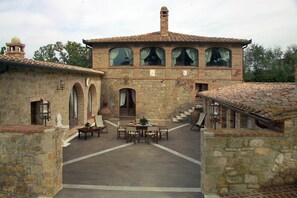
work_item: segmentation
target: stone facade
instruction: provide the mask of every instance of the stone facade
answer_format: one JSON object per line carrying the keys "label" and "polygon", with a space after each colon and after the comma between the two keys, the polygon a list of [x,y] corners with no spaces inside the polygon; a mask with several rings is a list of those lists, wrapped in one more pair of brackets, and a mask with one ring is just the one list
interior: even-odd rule
{"label": "stone facade", "polygon": [[26,126],[22,125],[14,126],[0,125],[0,137],[1,141],[0,148],[0,197],[37,197],[41,196],[48,197],[53,197],[58,191],[62,189],[62,148],[61,144],[62,132],[60,128],[45,128],[41,126]]}
{"label": "stone facade", "polygon": [[[144,116],[149,118],[164,119],[172,118],[172,116],[191,107],[195,104],[196,96],[200,84],[208,84],[208,89],[212,89],[233,84],[240,83],[243,81],[243,60],[242,62],[243,53],[242,44],[234,43],[201,43],[193,42],[176,43],[166,42],[154,42],[120,43],[114,42],[94,44],[92,46],[93,68],[106,72],[102,82],[104,89],[102,92],[102,100],[107,101],[110,105],[111,113],[113,117],[120,117],[119,105],[120,89],[128,88],[136,90],[136,117]],[[231,57],[232,67],[208,67],[205,62],[206,50],[213,47],[220,47],[229,49],[233,55]],[[198,67],[188,66],[172,66],[172,50],[179,47],[186,47],[193,48],[198,50]],[[153,46],[161,48],[165,50],[165,66],[141,66],[140,61],[140,49]],[[133,53],[133,66],[110,66],[109,62],[110,50],[117,47],[124,47],[132,49]],[[150,75],[153,71],[154,75]]]}
{"label": "stone facade", "polygon": [[[169,12],[166,7],[162,7],[160,11],[160,31],[141,35],[104,38],[83,40],[84,43],[92,48],[92,61],[93,69],[104,71],[105,75],[102,81],[102,100],[108,102],[111,112],[111,117],[117,117],[126,116],[121,113],[124,105],[120,103],[120,90],[128,89],[135,93],[134,104],[135,113],[132,117],[140,117],[144,116],[150,119],[168,119],[194,106],[197,101],[196,95],[202,86],[212,89],[232,84],[242,83],[243,79],[243,46],[248,45],[251,41],[243,39],[217,38],[183,34],[168,31]],[[216,63],[211,66],[206,66],[206,59],[212,57],[212,53],[206,53],[207,49],[228,50],[228,59],[230,58],[231,65],[220,65]],[[174,49],[180,52],[185,49],[194,51],[195,57],[197,51],[197,65],[196,59],[190,58],[196,64],[192,65],[185,61],[175,65],[177,57],[172,60]],[[110,64],[110,60],[114,60],[118,55],[120,47],[131,50],[127,57],[129,64],[117,66]],[[145,58],[142,52],[149,52],[146,57],[153,56],[151,49],[158,48],[162,58],[161,63],[149,63],[143,64]],[[117,49],[111,53],[116,47]],[[190,52],[183,52],[187,54]]]}
{"label": "stone facade", "polygon": [[[92,89],[92,113],[96,115],[100,107],[101,83],[100,77],[97,75],[82,74],[66,71],[37,69],[25,67],[18,67],[10,66],[7,72],[0,74],[0,85],[1,83],[0,92],[1,101],[0,108],[0,125],[9,124],[11,125],[18,124],[31,125],[31,104],[38,101],[41,99],[46,100],[50,102],[51,118],[47,123],[49,125],[56,125],[57,113],[61,114],[64,125],[69,125],[69,98],[73,87],[75,87],[78,93],[78,125],[84,125],[88,119],[87,113],[88,99],[88,91]],[[61,80],[64,82],[63,89],[58,89]],[[89,77],[89,86],[87,86],[85,81]]]}
{"label": "stone facade", "polygon": [[201,179],[202,189],[204,193],[218,193],[222,195],[231,192],[242,192],[265,187],[296,183],[297,179],[297,137],[295,132],[297,131],[297,119],[296,118],[285,121],[285,132],[283,133],[261,129],[256,130],[246,129],[217,129],[219,130],[204,129],[201,137],[202,165],[201,173],[202,177]]}

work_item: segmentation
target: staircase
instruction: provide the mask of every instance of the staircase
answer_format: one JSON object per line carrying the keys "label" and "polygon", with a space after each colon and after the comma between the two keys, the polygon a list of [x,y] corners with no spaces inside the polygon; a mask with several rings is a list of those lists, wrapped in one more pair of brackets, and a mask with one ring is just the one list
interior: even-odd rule
{"label": "staircase", "polygon": [[175,117],[172,118],[172,122],[176,123],[179,122],[183,122],[190,121],[191,119],[191,114],[194,110],[196,108],[202,108],[202,105],[196,104],[196,105],[183,112],[180,112],[180,114],[175,116]]}

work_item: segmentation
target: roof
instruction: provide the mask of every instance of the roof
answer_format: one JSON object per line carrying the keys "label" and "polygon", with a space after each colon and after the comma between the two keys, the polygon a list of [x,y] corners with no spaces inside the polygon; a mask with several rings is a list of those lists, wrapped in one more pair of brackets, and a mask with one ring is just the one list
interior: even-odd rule
{"label": "roof", "polygon": [[224,105],[233,107],[242,110],[247,113],[255,115],[272,120],[282,120],[288,118],[297,116],[297,92],[296,85],[292,83],[241,83],[217,89],[201,92],[197,95],[204,97],[214,100]]}
{"label": "roof", "polygon": [[130,36],[113,37],[107,38],[102,38],[83,40],[83,43],[92,46],[92,44],[98,43],[125,42],[132,42],[136,43],[145,42],[179,42],[210,43],[236,43],[244,45],[250,44],[251,40],[242,39],[228,38],[208,37],[192,35],[177,33],[172,32],[168,32],[168,36],[161,36],[160,32],[158,31],[159,32],[154,32],[145,34]]}
{"label": "roof", "polygon": [[0,55],[0,64],[10,64],[16,66],[30,67],[42,69],[46,69],[61,70],[75,72],[80,73],[84,73],[96,75],[102,75],[105,73],[104,72],[82,67],[69,65],[57,63],[47,62],[43,61],[39,61],[31,59],[16,57],[14,56]]}

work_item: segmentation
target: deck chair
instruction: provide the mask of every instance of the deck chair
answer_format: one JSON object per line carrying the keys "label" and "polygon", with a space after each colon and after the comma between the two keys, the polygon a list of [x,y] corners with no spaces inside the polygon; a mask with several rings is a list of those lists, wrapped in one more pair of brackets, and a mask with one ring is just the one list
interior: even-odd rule
{"label": "deck chair", "polygon": [[169,137],[168,132],[168,127],[166,126],[160,126],[159,135],[159,139],[161,140],[162,138],[162,134],[165,134],[166,136],[167,142]]}
{"label": "deck chair", "polygon": [[120,121],[118,121],[117,124],[117,139],[118,139],[122,136],[120,135],[124,135],[125,138],[126,136],[126,128],[125,128],[120,125]]}
{"label": "deck chair", "polygon": [[99,128],[101,134],[104,129],[107,131],[104,133],[108,133],[107,125],[105,125],[103,119],[102,120],[102,115],[96,115],[95,118],[95,127]]}
{"label": "deck chair", "polygon": [[126,137],[127,138],[126,141],[127,143],[133,141],[135,145],[136,141],[139,143],[140,141],[140,135],[135,126],[131,127],[133,126],[129,127],[131,126],[127,127],[126,128],[126,134],[127,132]]}
{"label": "deck chair", "polygon": [[159,127],[148,127],[146,132],[145,135],[145,141],[147,144],[151,144],[150,143],[152,140],[157,143],[158,143],[158,137],[159,131]]}
{"label": "deck chair", "polygon": [[206,115],[205,113],[200,113],[198,121],[192,125],[191,130],[193,130],[193,127],[197,127],[198,128],[198,132],[200,132],[200,129],[204,127],[204,122]]}

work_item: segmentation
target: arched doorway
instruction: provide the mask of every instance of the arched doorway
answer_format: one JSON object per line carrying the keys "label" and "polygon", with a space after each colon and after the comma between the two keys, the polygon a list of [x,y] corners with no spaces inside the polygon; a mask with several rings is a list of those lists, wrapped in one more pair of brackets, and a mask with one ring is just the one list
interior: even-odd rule
{"label": "arched doorway", "polygon": [[127,116],[132,117],[136,115],[136,93],[134,89],[124,88],[126,89],[121,89],[119,92],[119,97],[120,95],[119,101],[120,117],[125,117]]}
{"label": "arched doorway", "polygon": [[73,128],[73,127],[78,125],[78,100],[77,91],[75,87],[73,85],[73,87],[70,94],[69,101],[69,127],[72,128]]}

